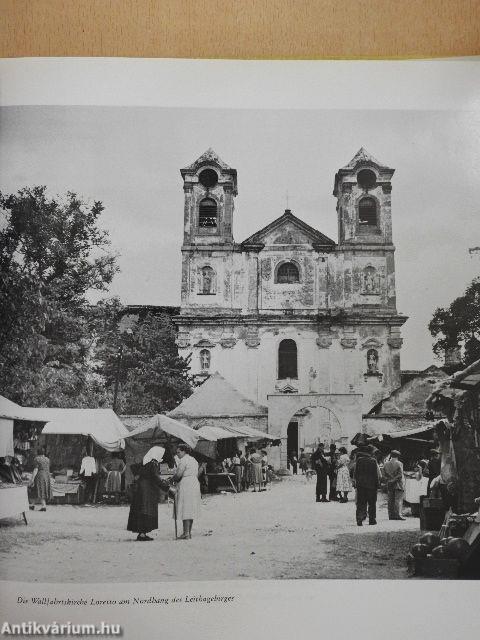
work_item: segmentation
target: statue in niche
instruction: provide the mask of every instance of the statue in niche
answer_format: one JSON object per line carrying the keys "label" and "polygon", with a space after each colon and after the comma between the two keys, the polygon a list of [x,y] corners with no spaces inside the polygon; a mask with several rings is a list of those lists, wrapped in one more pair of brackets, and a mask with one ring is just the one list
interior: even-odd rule
{"label": "statue in niche", "polygon": [[367,352],[367,373],[370,375],[378,375],[378,352],[374,349],[369,349]]}
{"label": "statue in niche", "polygon": [[206,295],[215,293],[215,273],[213,269],[208,266],[204,266],[201,271],[201,287],[202,293]]}
{"label": "statue in niche", "polygon": [[369,295],[373,295],[378,294],[378,277],[375,268],[371,266],[369,266],[364,269],[363,276],[363,293]]}
{"label": "statue in niche", "polygon": [[314,382],[317,377],[317,371],[312,367],[310,367],[309,374],[309,391],[310,393],[314,393]]}

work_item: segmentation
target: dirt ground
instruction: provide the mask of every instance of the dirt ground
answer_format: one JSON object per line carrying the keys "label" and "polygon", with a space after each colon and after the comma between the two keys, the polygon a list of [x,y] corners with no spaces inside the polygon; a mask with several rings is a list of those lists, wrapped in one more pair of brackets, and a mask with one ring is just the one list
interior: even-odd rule
{"label": "dirt ground", "polygon": [[379,495],[377,526],[356,527],[354,503],[315,503],[315,483],[297,475],[272,484],[268,491],[260,493],[222,494],[207,496],[202,501],[201,517],[195,524],[191,541],[175,541],[171,504],[159,504],[159,529],[153,533],[154,542],[136,543],[135,535],[126,531],[128,506],[50,506],[46,513],[28,512],[28,527],[20,520],[1,521],[0,529],[0,553],[1,579],[34,582],[128,582],[233,579],[382,578],[393,579],[407,578],[405,559],[409,547],[419,536],[419,520],[408,517],[405,522],[388,520],[384,496]]}

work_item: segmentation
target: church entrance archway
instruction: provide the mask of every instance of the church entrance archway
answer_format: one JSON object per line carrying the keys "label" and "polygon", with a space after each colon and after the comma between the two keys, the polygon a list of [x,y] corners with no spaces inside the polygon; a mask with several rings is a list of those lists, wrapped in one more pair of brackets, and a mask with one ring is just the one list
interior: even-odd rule
{"label": "church entrance archway", "polygon": [[298,458],[299,440],[299,421],[292,419],[289,423],[287,429],[287,452],[289,456],[294,455]]}
{"label": "church entrance archway", "polygon": [[[320,414],[328,418],[328,424],[326,419],[322,429],[322,425],[317,423],[317,433],[313,439],[316,444],[321,441],[327,444],[331,442],[341,442],[346,444],[357,433],[362,431],[362,394],[272,394],[267,397],[268,403],[268,433],[280,440],[281,444],[273,462],[274,468],[286,468],[289,448],[293,443],[291,434],[289,439],[289,425],[297,421],[297,452],[303,437],[311,438],[315,428],[302,432],[302,425],[299,429],[299,421],[303,421],[304,430],[307,416],[314,424]],[[290,433],[294,433],[293,428]]]}

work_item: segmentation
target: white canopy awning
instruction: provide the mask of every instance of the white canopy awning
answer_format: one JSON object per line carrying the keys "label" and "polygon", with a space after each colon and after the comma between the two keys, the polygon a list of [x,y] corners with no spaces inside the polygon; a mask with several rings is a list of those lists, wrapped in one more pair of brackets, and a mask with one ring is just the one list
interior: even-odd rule
{"label": "white canopy awning", "polygon": [[149,419],[145,424],[141,425],[132,431],[127,433],[127,437],[132,437],[146,439],[157,440],[161,438],[164,433],[175,437],[187,444],[193,449],[197,444],[201,436],[197,432],[186,425],[165,415],[158,414]]}
{"label": "white canopy awning", "polygon": [[209,425],[205,425],[200,428],[196,431],[203,439],[213,441],[217,441],[223,439],[229,439],[233,438],[240,437],[232,432],[219,427]]}
{"label": "white canopy awning", "polygon": [[41,408],[35,409],[25,408],[2,396],[0,396],[0,418],[15,420],[22,420],[38,422],[47,422],[48,420],[45,414],[45,410]]}
{"label": "white canopy awning", "polygon": [[226,425],[222,425],[222,429],[229,431],[232,435],[229,437],[234,437],[245,438],[252,441],[261,440],[268,440],[272,441],[278,439],[265,432],[256,429],[242,424],[234,427],[229,424],[224,424]]}
{"label": "white canopy awning", "polygon": [[[42,433],[47,435],[56,434],[89,436],[100,446],[108,451],[118,451],[124,448],[124,438],[128,436],[129,432],[112,409],[103,409],[41,408],[43,415],[47,416],[48,424],[43,428]],[[40,409],[27,409],[27,411],[40,411]]]}

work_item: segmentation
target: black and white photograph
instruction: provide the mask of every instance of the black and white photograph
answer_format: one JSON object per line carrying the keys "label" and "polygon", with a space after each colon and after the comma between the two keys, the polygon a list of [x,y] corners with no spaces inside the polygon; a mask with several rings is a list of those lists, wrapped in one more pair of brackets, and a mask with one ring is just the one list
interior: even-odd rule
{"label": "black and white photograph", "polygon": [[[306,84],[306,68],[290,66],[267,103],[254,95],[244,103],[218,99],[227,89],[220,79],[236,70],[225,63],[204,63],[176,75],[177,96],[153,74],[145,76],[159,88],[163,106],[139,99],[133,88],[122,104],[102,103],[104,86],[94,80],[84,91],[99,94],[98,103],[83,101],[80,87],[69,101],[4,104],[0,108],[0,559],[3,581],[57,584],[296,580],[477,580],[480,576],[480,112],[477,103],[442,102],[436,94],[416,105],[412,87],[421,92],[421,76],[408,83],[392,61],[370,75],[361,63],[337,63],[344,98],[312,102],[297,96],[288,79],[295,68]],[[383,78],[391,89],[389,106],[380,99]],[[199,103],[181,99],[199,90]],[[216,65],[225,65],[216,86]]]}

